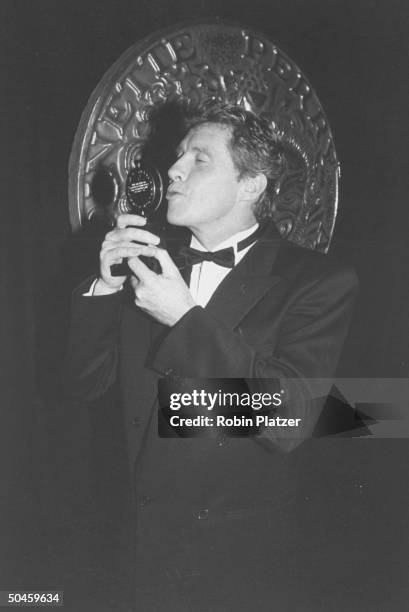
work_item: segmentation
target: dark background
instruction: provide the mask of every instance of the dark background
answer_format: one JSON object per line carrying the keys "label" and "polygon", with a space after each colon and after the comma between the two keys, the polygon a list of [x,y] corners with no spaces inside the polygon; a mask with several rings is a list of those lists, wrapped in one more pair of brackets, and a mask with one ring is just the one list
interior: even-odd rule
{"label": "dark background", "polygon": [[[1,59],[1,248],[1,346],[2,350],[1,451],[2,551],[0,589],[64,588],[69,610],[119,610],[129,566],[127,485],[122,426],[114,392],[91,409],[82,410],[63,401],[58,384],[67,326],[70,287],[77,272],[70,240],[67,194],[68,157],[80,115],[96,83],[124,50],[152,31],[193,18],[220,16],[262,30],[299,65],[317,92],[329,119],[342,167],[340,207],[332,250],[355,266],[362,284],[359,301],[338,374],[347,377],[408,377],[409,367],[409,328],[407,174],[407,65],[409,10],[406,0],[381,1],[297,0],[177,0],[172,3],[162,0],[36,1],[2,0],[0,5]],[[300,465],[300,555],[307,559],[305,574],[294,578],[294,588],[303,589],[301,611],[406,610],[408,595],[408,440],[355,440],[325,439],[307,443],[293,455]]]}

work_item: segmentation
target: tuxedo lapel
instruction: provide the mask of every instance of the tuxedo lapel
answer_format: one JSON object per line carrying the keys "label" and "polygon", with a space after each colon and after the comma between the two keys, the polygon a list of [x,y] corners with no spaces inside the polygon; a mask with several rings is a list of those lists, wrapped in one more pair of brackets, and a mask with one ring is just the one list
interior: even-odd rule
{"label": "tuxedo lapel", "polygon": [[[205,309],[227,327],[233,329],[240,321],[255,305],[281,278],[278,274],[274,274],[274,263],[281,245],[283,241],[273,222],[271,221],[258,241],[250,250],[237,266],[233,268],[217,288]],[[186,231],[173,236],[167,242],[167,247],[185,282],[189,285],[192,266],[185,266],[185,259],[177,255],[181,246],[189,244],[191,233]]]}
{"label": "tuxedo lapel", "polygon": [[278,274],[274,274],[274,265],[282,240],[272,222],[265,233],[240,262],[225,278],[219,286],[206,306],[206,310],[229,329],[233,329],[244,317],[281,278]]}

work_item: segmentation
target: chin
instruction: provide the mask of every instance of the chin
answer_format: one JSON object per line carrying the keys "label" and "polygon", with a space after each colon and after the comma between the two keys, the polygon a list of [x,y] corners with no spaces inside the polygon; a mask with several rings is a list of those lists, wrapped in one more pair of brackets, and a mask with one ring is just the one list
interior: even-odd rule
{"label": "chin", "polygon": [[187,222],[186,215],[183,215],[182,211],[173,210],[169,207],[168,206],[167,217],[167,221],[172,225],[181,226],[185,226]]}
{"label": "chin", "polygon": [[177,227],[187,227],[185,223],[181,222],[180,222],[177,220],[170,220],[168,219],[169,226],[170,225]]}

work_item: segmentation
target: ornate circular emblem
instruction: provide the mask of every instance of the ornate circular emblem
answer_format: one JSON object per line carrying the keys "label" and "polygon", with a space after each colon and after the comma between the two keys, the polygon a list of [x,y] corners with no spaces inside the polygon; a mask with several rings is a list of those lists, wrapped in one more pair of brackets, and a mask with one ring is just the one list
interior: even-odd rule
{"label": "ornate circular emblem", "polygon": [[141,161],[137,161],[135,166],[129,173],[126,180],[125,189],[126,199],[120,201],[119,212],[126,212],[138,214],[142,216],[149,217],[158,209],[162,202],[163,198],[163,182],[160,173],[155,167],[151,167],[144,165]]}
{"label": "ornate circular emblem", "polygon": [[[92,94],[81,118],[72,149],[69,168],[69,193],[70,219],[74,232],[91,218],[111,219],[117,210],[128,210],[133,202],[156,202],[155,194],[163,193],[162,180],[170,163],[161,146],[150,145],[150,154],[144,154],[151,130],[149,123],[153,111],[167,101],[179,100],[200,103],[208,99],[240,105],[266,118],[271,124],[287,155],[287,172],[276,195],[274,218],[282,236],[309,248],[328,251],[337,211],[339,166],[329,125],[318,98],[297,65],[272,42],[263,35],[247,29],[217,21],[213,23],[196,23],[173,27],[155,34],[130,47],[106,73]],[[169,115],[164,129],[166,142],[176,138]]]}

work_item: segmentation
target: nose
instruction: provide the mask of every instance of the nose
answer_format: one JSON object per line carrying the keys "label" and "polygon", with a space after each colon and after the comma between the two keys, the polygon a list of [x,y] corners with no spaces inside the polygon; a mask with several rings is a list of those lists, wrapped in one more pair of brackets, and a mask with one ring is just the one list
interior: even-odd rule
{"label": "nose", "polygon": [[168,173],[168,175],[171,181],[174,182],[183,181],[186,175],[186,170],[182,162],[182,157],[181,157],[169,168]]}

